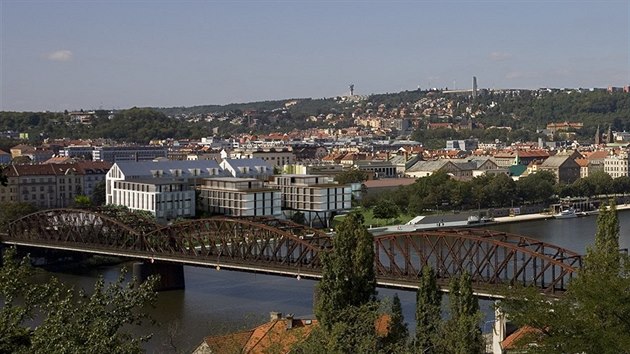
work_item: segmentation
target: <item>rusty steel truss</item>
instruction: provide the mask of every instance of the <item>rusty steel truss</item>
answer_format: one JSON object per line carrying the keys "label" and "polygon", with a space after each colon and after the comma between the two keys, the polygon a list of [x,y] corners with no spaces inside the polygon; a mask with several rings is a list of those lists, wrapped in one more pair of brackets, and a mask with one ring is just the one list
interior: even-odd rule
{"label": "rusty steel truss", "polygon": [[389,234],[375,237],[376,257],[375,263],[378,280],[389,280],[393,282],[407,282],[414,283],[420,277],[422,266],[429,265],[435,270],[442,285],[446,285],[449,279],[467,272],[471,275],[477,289],[488,288],[498,285],[508,285],[521,284],[527,286],[536,286],[545,293],[552,294],[563,292],[568,284],[582,264],[581,256],[571,251],[527,237],[483,229],[441,229],[407,233]]}
{"label": "rusty steel truss", "polygon": [[[118,218],[92,211],[72,209],[51,209],[30,214],[9,224],[6,235],[2,236],[2,242],[43,247],[65,248],[89,252],[115,254],[148,259],[160,259],[192,264],[197,264],[287,274],[319,274],[322,267],[319,255],[332,249],[333,237],[322,232],[290,221],[267,218],[238,218],[219,217],[181,222],[166,226],[143,224],[139,227],[133,218]],[[562,293],[582,263],[581,256],[568,250],[527,237],[489,230],[475,229],[441,229],[374,236],[375,256],[375,267],[379,284],[386,285],[412,287],[416,285],[424,265],[429,265],[435,269],[441,284],[445,286],[450,278],[469,272],[477,290],[499,285],[534,285],[547,294]]]}

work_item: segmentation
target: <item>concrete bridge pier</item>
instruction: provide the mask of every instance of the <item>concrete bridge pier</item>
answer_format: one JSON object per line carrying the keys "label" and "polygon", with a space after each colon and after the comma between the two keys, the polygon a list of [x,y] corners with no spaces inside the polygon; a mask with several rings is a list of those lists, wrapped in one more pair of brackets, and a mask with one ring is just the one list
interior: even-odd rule
{"label": "concrete bridge pier", "polygon": [[492,354],[502,354],[503,350],[501,346],[501,342],[506,338],[506,325],[507,321],[505,313],[501,310],[500,305],[500,301],[495,301],[495,319],[493,327],[492,340]]}
{"label": "concrete bridge pier", "polygon": [[182,264],[156,262],[152,263],[144,262],[137,262],[133,264],[133,275],[138,283],[140,284],[147,280],[150,275],[159,275],[159,280],[156,286],[156,291],[177,290],[185,288],[185,281],[183,268]]}

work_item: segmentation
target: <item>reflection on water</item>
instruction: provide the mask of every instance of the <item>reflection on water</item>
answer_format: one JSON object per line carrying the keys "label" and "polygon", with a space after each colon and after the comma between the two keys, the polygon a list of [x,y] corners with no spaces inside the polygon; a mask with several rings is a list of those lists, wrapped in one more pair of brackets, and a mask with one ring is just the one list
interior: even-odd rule
{"label": "reflection on water", "polygon": [[[160,293],[155,307],[146,309],[157,323],[137,330],[138,334],[154,333],[153,339],[145,346],[149,353],[166,353],[178,351],[190,352],[207,335],[220,334],[239,329],[249,328],[268,320],[268,312],[275,311],[302,316],[311,315],[315,281],[266,275],[217,270],[213,268],[185,267],[186,289]],[[561,220],[545,220],[511,224],[495,225],[490,228],[533,237],[581,253],[594,241],[596,216]],[[55,275],[68,284],[87,289],[91,288],[97,275],[102,273],[106,280],[113,281],[119,276],[120,265],[78,270],[74,272],[56,272]],[[397,292],[403,306],[403,313],[410,327],[410,332],[414,334],[415,292],[379,288],[380,297],[391,297]],[[621,248],[630,246],[630,211],[620,212]],[[493,319],[492,302],[482,300],[481,305],[485,315],[483,330],[489,331]]]}

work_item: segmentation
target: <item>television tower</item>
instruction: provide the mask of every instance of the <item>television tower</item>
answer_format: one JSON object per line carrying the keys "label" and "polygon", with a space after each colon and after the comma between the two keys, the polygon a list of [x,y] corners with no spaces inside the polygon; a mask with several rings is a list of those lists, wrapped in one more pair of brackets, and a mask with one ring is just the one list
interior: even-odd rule
{"label": "television tower", "polygon": [[350,84],[349,87],[350,92],[350,96],[354,96],[354,84]]}

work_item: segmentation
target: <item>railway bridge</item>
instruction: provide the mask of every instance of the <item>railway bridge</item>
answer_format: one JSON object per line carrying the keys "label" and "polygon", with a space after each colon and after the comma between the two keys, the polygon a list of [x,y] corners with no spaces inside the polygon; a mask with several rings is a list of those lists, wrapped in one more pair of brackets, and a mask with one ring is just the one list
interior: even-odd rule
{"label": "railway bridge", "polygon": [[[321,231],[288,221],[269,218],[238,218],[218,217],[186,221],[165,226],[157,224],[129,213],[113,213],[76,209],[51,209],[30,214],[12,222],[0,234],[0,242],[5,245],[26,246],[125,257],[142,261],[134,266],[134,273],[142,279],[153,272],[161,274],[161,289],[184,288],[183,265],[204,266],[239,271],[257,272],[302,278],[317,279],[321,277],[321,254],[332,250],[334,237]],[[551,295],[561,294],[582,264],[581,256],[569,250],[528,237],[490,230],[465,228],[467,229],[443,229],[381,235],[374,237],[375,260],[374,265],[379,286],[415,290],[423,265],[429,265],[436,270],[440,286],[445,290],[451,278],[467,272],[471,274],[475,293],[482,298],[500,298],[499,288],[513,284],[534,285],[542,292]]]}

